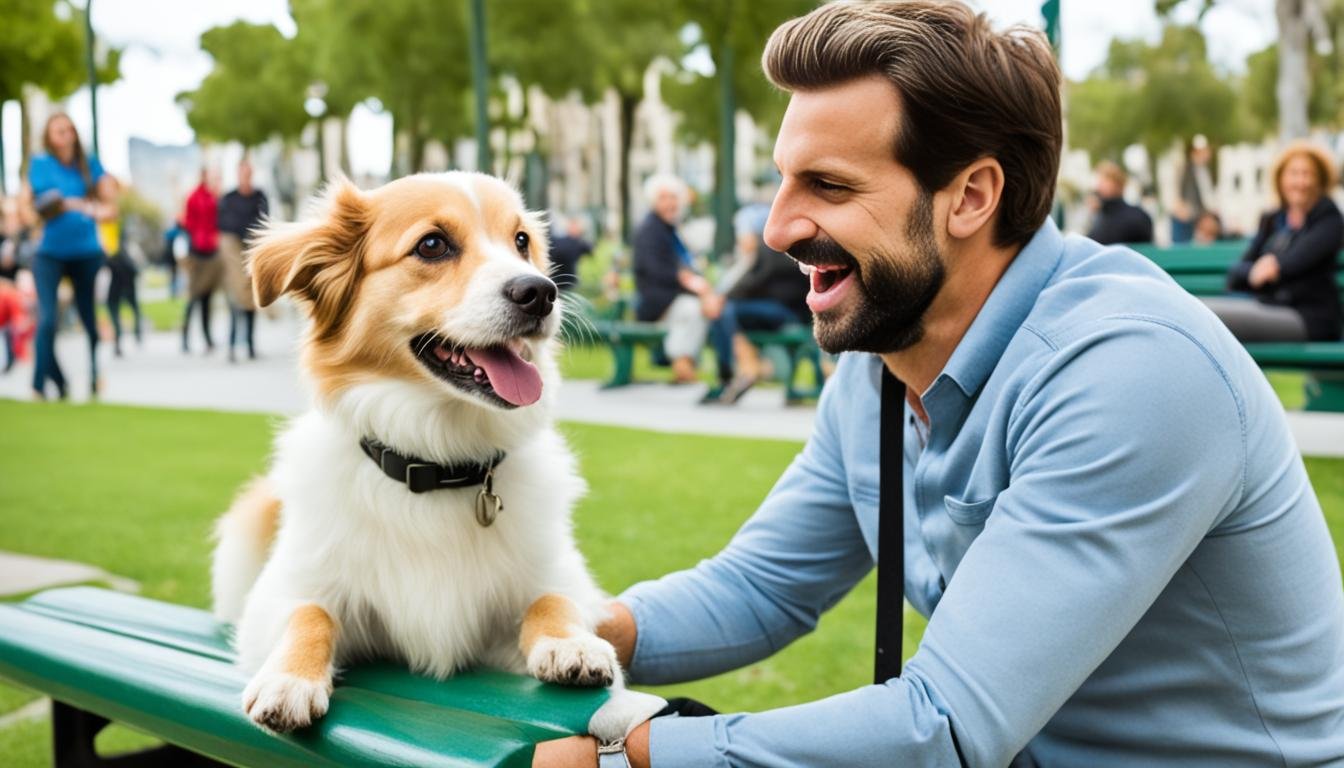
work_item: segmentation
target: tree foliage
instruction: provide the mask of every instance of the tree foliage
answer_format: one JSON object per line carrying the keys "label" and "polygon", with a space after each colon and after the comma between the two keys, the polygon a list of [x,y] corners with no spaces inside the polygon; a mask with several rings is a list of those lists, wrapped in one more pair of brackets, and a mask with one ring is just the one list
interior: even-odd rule
{"label": "tree foliage", "polygon": [[275,136],[295,138],[309,121],[304,102],[308,81],[295,41],[287,39],[272,25],[238,22],[208,30],[201,37],[201,46],[215,60],[215,66],[196,90],[179,94],[178,99],[186,108],[188,123],[200,138],[213,141],[237,141],[245,146],[256,146]]}
{"label": "tree foliage", "polygon": [[[1311,87],[1308,94],[1307,113],[1310,124],[1337,129],[1344,127],[1344,47],[1344,0],[1330,5],[1325,10],[1327,28],[1334,43],[1327,52],[1314,49],[1308,53],[1308,72]],[[1276,90],[1279,65],[1278,46],[1277,42],[1250,56],[1247,61],[1247,70],[1241,91],[1241,97],[1246,108],[1246,119],[1255,135],[1271,135],[1277,132],[1279,125],[1279,102]]]}
{"label": "tree foliage", "polygon": [[[42,89],[52,99],[63,99],[87,83],[84,18],[83,11],[62,0],[0,0],[0,90],[0,103],[21,98],[23,85],[32,85]],[[98,83],[111,83],[119,78],[120,49],[108,48],[106,59],[97,71]]]}
{"label": "tree foliage", "polygon": [[1215,71],[1208,59],[1204,36],[1195,25],[1167,25],[1156,45],[1139,40],[1112,40],[1105,62],[1087,79],[1070,85],[1068,97],[1070,143],[1088,150],[1096,157],[1118,157],[1126,146],[1136,143],[1144,145],[1154,157],[1174,142],[1201,133],[1217,144],[1238,141],[1246,135],[1238,104],[1238,93],[1230,81]]}

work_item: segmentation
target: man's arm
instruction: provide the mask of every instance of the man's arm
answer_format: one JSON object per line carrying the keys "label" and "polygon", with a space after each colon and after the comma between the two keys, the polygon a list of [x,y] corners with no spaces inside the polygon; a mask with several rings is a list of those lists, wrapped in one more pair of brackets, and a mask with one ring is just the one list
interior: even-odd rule
{"label": "man's arm", "polygon": [[[1238,502],[1246,458],[1240,406],[1221,373],[1199,345],[1164,325],[1111,320],[1125,332],[1092,336],[1054,353],[1020,400],[1009,430],[1011,485],[998,496],[985,527],[961,561],[933,615],[920,647],[901,677],[808,704],[760,713],[697,718],[659,718],[650,723],[649,744],[652,768],[703,766],[1006,766],[1127,635],[1217,519]],[[665,632],[661,615],[636,613],[642,635],[647,624]],[[638,637],[635,668],[648,638]],[[661,608],[682,616],[680,605]]]}
{"label": "man's arm", "polygon": [[722,552],[692,569],[633,586],[618,598],[631,612],[638,632],[626,640],[628,668],[635,683],[665,683],[696,679],[739,667],[767,657],[814,627],[820,615],[848,592],[874,565],[850,503],[844,463],[836,431],[854,387],[865,385],[865,371],[858,358],[846,358],[822,395],[813,435],[757,511]]}

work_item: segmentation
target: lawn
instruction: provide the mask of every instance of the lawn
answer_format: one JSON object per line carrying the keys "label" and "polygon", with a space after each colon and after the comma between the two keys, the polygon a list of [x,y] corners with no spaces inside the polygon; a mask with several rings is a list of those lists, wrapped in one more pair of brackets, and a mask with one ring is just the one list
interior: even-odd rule
{"label": "lawn", "polygon": [[[149,597],[202,607],[208,603],[208,531],[241,481],[263,468],[277,419],[267,416],[94,405],[32,404],[0,400],[0,455],[6,456],[0,484],[0,549],[83,561],[138,581]],[[575,449],[592,490],[576,512],[577,537],[602,585],[610,591],[687,566],[717,551],[761,499],[800,446],[789,442],[659,434],[618,428],[565,424],[562,428]],[[870,577],[825,617],[818,630],[771,659],[736,672],[673,689],[730,711],[763,709],[811,700],[867,683],[871,662],[873,583]],[[48,765],[49,726],[43,721],[30,721],[0,729],[0,762],[8,768]],[[1307,460],[1308,467],[1338,545],[1344,542],[1344,460]],[[25,704],[33,695],[0,685],[0,715]],[[110,750],[142,743],[142,736],[111,728],[105,741]],[[924,628],[921,620],[907,621],[906,654],[912,653]]]}

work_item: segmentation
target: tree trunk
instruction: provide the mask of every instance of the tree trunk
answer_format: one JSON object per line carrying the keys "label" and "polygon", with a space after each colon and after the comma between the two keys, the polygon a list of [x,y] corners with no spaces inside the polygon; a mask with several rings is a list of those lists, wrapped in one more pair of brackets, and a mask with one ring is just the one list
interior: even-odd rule
{"label": "tree trunk", "polygon": [[[8,196],[7,178],[5,162],[3,124],[0,121],[0,198]],[[0,99],[0,115],[2,117],[5,101]]]}
{"label": "tree trunk", "polygon": [[736,206],[735,146],[736,142],[735,125],[736,97],[734,77],[734,53],[726,27],[719,49],[716,64],[716,74],[719,80],[719,120],[717,161],[716,220],[714,240],[714,259],[732,256],[735,238],[733,222]]}
{"label": "tree trunk", "polygon": [[32,138],[32,132],[30,122],[30,116],[25,96],[21,95],[19,99],[20,108],[21,140],[20,179],[27,178],[31,152]]}
{"label": "tree trunk", "polygon": [[340,118],[339,127],[340,127],[339,138],[340,143],[338,156],[340,171],[348,178],[352,178],[353,174],[350,161],[349,148],[349,127],[350,115],[347,113],[344,117]]}
{"label": "tree trunk", "polygon": [[1279,30],[1278,60],[1279,64],[1276,92],[1280,118],[1280,137],[1284,141],[1305,137],[1309,132],[1308,111],[1310,84],[1308,68],[1309,34],[1306,6],[1313,0],[1276,0],[1276,13]]}
{"label": "tree trunk", "polygon": [[619,95],[619,118],[620,138],[619,161],[619,185],[620,191],[618,203],[620,208],[621,236],[623,242],[630,243],[632,234],[630,187],[630,156],[633,134],[635,111],[639,101],[638,94],[622,92]]}
{"label": "tree trunk", "polygon": [[391,132],[392,142],[392,153],[388,171],[389,179],[394,179],[403,175],[402,168],[403,157],[400,148],[400,136],[399,131],[401,127],[395,113],[389,110],[392,118],[392,128]]}

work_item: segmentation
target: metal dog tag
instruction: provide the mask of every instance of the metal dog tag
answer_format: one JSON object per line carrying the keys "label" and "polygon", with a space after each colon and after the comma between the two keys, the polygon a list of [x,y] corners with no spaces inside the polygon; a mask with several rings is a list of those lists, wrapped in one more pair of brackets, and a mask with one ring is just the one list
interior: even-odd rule
{"label": "metal dog tag", "polygon": [[493,467],[487,473],[482,488],[479,492],[476,501],[476,519],[479,525],[486,527],[491,526],[503,508],[502,500],[493,491]]}

